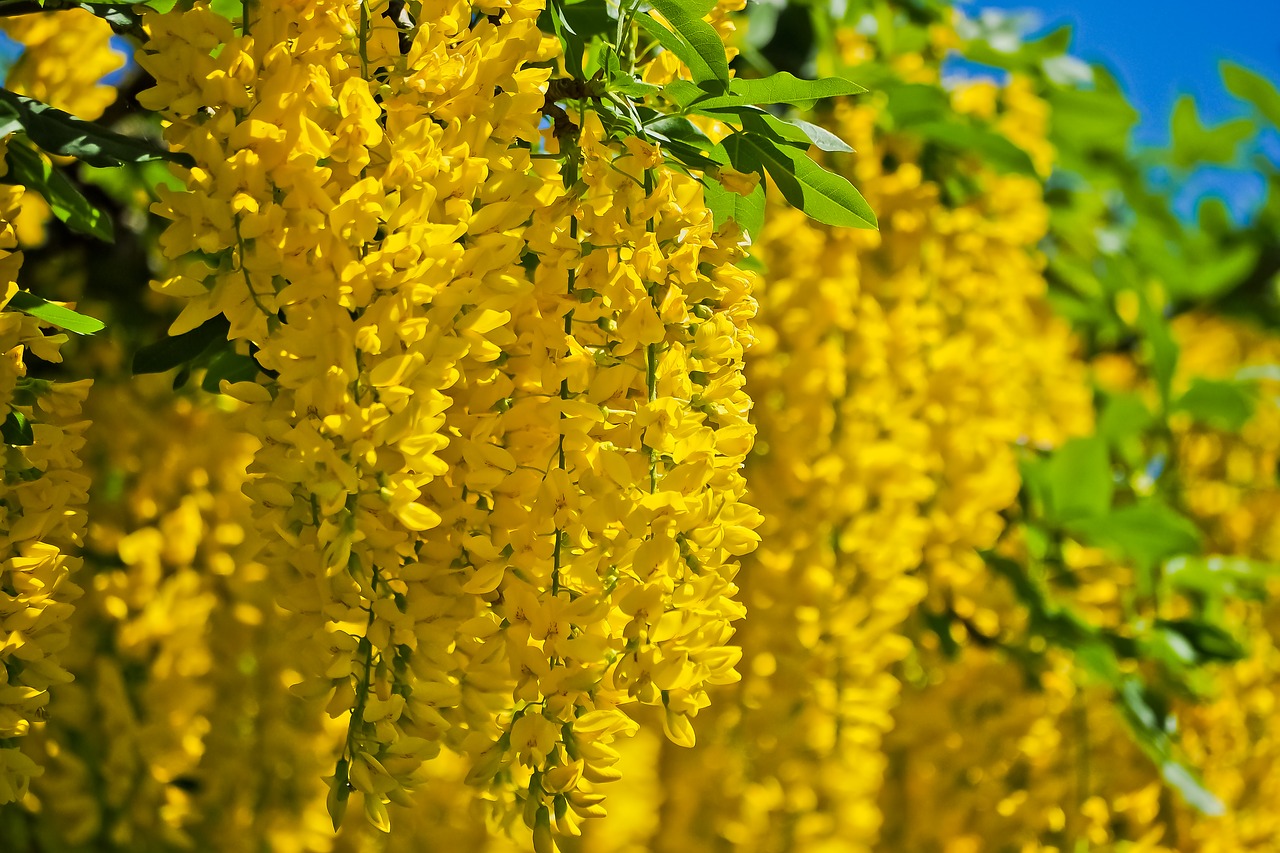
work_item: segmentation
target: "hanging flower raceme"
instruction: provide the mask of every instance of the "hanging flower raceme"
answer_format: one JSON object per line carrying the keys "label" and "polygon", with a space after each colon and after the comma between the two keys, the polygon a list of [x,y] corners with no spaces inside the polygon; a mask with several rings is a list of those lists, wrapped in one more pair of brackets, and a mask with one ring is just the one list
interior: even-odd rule
{"label": "hanging flower raceme", "polygon": [[[920,140],[877,130],[878,109],[868,104],[838,103],[826,120],[855,150],[849,169],[881,220],[880,233],[816,227],[797,211],[773,208],[756,250],[766,270],[761,291],[760,344],[747,365],[761,439],[747,472],[764,515],[763,544],[744,569],[743,684],[712,707],[731,708],[715,724],[717,739],[705,749],[663,756],[664,810],[649,844],[660,851],[700,848],[727,841],[743,850],[872,849],[882,820],[877,801],[887,764],[880,742],[891,729],[900,687],[893,669],[912,649],[906,621],[920,600],[930,596],[936,609],[954,606],[986,624],[997,614],[978,605],[988,574],[976,550],[994,545],[1020,484],[1011,444],[1020,441],[1048,444],[1088,428],[1089,396],[1066,326],[1048,318],[1037,244],[1048,222],[1037,181],[966,166],[977,191],[962,204],[945,198],[942,187],[922,173]],[[897,61],[922,83],[932,83],[933,59],[908,54]],[[1011,94],[1004,109],[1011,114],[1022,107]]]}
{"label": "hanging flower raceme", "polygon": [[71,680],[58,657],[69,641],[67,621],[80,590],[70,579],[80,560],[74,553],[82,537],[88,480],[79,470],[85,423],[79,414],[89,383],[46,380],[30,374],[30,358],[49,363],[59,362],[65,334],[49,334],[38,320],[17,310],[15,300],[35,298],[17,288],[16,277],[21,261],[13,225],[23,189],[0,186],[0,329],[0,398],[5,416],[3,482],[0,486],[0,805],[24,799],[31,779],[42,770],[21,748],[22,739],[46,718],[51,686]]}
{"label": "hanging flower raceme", "polygon": [[697,183],[667,167],[658,148],[638,139],[609,140],[594,113],[577,117],[582,126],[548,142],[565,159],[563,186],[536,212],[527,232],[533,283],[511,307],[514,335],[497,350],[490,373],[468,373],[457,401],[469,419],[451,450],[467,468],[479,534],[460,541],[476,571],[471,587],[491,601],[490,644],[509,668],[510,703],[497,716],[497,728],[473,739],[479,753],[471,778],[525,817],[541,850],[549,848],[552,832],[576,836],[581,818],[603,813],[597,784],[617,777],[614,739],[636,730],[634,704],[656,706],[671,741],[693,745],[693,717],[708,703],[707,686],[735,681],[738,652],[727,643],[742,609],[734,600],[737,557],[753,549],[758,515],[746,502],[740,466],[753,436],[740,366],[754,304],[748,294],[749,279],[731,264],[740,256],[733,232],[716,230]]}

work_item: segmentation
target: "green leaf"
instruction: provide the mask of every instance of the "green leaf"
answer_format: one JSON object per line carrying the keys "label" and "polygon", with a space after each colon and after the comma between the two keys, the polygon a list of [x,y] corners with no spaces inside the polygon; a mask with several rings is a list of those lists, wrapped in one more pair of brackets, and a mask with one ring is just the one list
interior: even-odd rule
{"label": "green leaf", "polygon": [[1131,393],[1120,393],[1108,396],[1096,425],[1096,434],[1114,445],[1118,445],[1127,439],[1139,435],[1153,423],[1155,418],[1140,395]]}
{"label": "green leaf", "polygon": [[1260,246],[1247,243],[1230,248],[1220,248],[1220,254],[1207,258],[1198,258],[1177,281],[1178,287],[1170,287],[1172,295],[1178,298],[1203,302],[1216,298],[1230,291],[1248,278],[1255,268],[1261,253]]}
{"label": "green leaf", "polygon": [[1172,164],[1178,168],[1189,169],[1206,164],[1229,164],[1235,160],[1240,143],[1251,136],[1254,131],[1253,123],[1248,119],[1237,119],[1224,122],[1211,128],[1205,127],[1201,122],[1194,98],[1185,94],[1176,101],[1172,116],[1172,144],[1169,156]]}
{"label": "green leaf", "polygon": [[6,183],[16,183],[38,192],[47,202],[54,215],[74,231],[101,239],[106,242],[114,242],[113,224],[108,216],[88,202],[71,181],[43,155],[19,138],[11,138],[8,144],[6,158],[8,170],[2,181]]}
{"label": "green leaf", "polygon": [[1043,464],[1044,470],[1043,483],[1047,493],[1048,515],[1051,520],[1062,522],[1105,515],[1110,509],[1114,488],[1109,451],[1105,440],[1098,436],[1071,439],[1056,451]]}
{"label": "green leaf", "polygon": [[34,444],[34,438],[31,424],[23,414],[16,410],[10,410],[0,427],[0,436],[5,444],[11,446],[30,446]]}
{"label": "green leaf", "polygon": [[820,168],[805,153],[787,145],[779,145],[769,138],[756,134],[737,131],[726,138],[723,144],[735,168],[742,172],[759,172],[762,166],[772,178],[787,201],[819,222],[838,227],[877,228],[875,213],[854,187],[845,178]]}
{"label": "green leaf", "polygon": [[663,144],[667,151],[688,168],[706,170],[729,163],[728,159],[722,147],[714,144],[692,121],[682,116],[659,115],[655,118],[645,120],[644,129],[645,134]]}
{"label": "green leaf", "polygon": [[1174,746],[1169,735],[1172,721],[1160,707],[1156,697],[1133,676],[1126,676],[1118,692],[1117,698],[1131,730],[1138,744],[1159,769],[1164,781],[1178,791],[1191,806],[1210,816],[1221,815],[1224,810],[1222,803],[1206,789],[1193,772],[1174,757]]}
{"label": "green leaf", "polygon": [[[796,118],[786,119],[784,123],[792,125],[802,131],[809,140],[822,151],[837,153],[855,153],[853,148],[841,138],[821,126]],[[785,120],[777,119],[778,123]]]}
{"label": "green leaf", "polygon": [[736,222],[741,229],[753,238],[758,237],[765,223],[766,195],[763,181],[749,194],[745,196],[727,190],[715,178],[703,177],[705,203],[711,209],[717,228],[729,220]]}
{"label": "green leaf", "polygon": [[854,95],[866,92],[866,88],[843,78],[833,77],[810,80],[798,78],[788,72],[779,72],[768,77],[751,79],[734,78],[729,84],[729,95],[705,96],[682,106],[699,111],[710,111],[741,106],[759,106],[775,104],[804,105],[825,98]]}
{"label": "green leaf", "polygon": [[1241,382],[1195,378],[1187,391],[1173,403],[1172,410],[1185,411],[1198,421],[1217,428],[1236,433],[1252,418],[1256,405],[1256,398],[1251,384]]}
{"label": "green leaf", "polygon": [[950,102],[945,92],[936,87],[922,84],[905,84],[886,88],[887,100],[886,111],[895,129],[900,129],[922,123],[942,119],[952,114]]}
{"label": "green leaf", "polygon": [[1280,574],[1280,564],[1232,556],[1213,555],[1201,557],[1191,556],[1178,556],[1166,561],[1162,574],[1165,581],[1173,588],[1215,597],[1227,596],[1253,598],[1262,597],[1268,580]]}
{"label": "green leaf", "polygon": [[761,110],[756,117],[757,123],[763,125],[766,130],[780,140],[800,144],[807,148],[811,144],[823,151],[835,153],[854,153],[853,149],[839,137],[822,127],[799,119],[783,119]]}
{"label": "green leaf", "polygon": [[[981,27],[978,37],[964,46],[964,57],[972,61],[1005,69],[1030,71],[1047,60],[1062,56],[1069,47],[1073,30],[1069,25],[1065,25],[1035,40],[1022,40],[1016,20],[1005,18],[991,24],[978,20],[966,22],[969,27]],[[1016,48],[1011,50],[1005,45],[1017,38]]]}
{"label": "green leaf", "polygon": [[250,356],[237,353],[229,348],[218,353],[210,360],[201,384],[202,389],[211,393],[219,393],[221,379],[232,383],[254,380],[260,372],[260,368],[256,360]]}
{"label": "green leaf", "polygon": [[[681,0],[650,0],[651,5],[671,27],[669,31],[654,19],[640,14],[635,21],[665,48],[676,54],[691,71],[695,84],[714,84],[719,91],[724,91],[729,83],[729,68],[724,46],[716,30],[698,14],[704,6],[694,6]],[[669,33],[676,38],[664,36],[659,31]]]}
{"label": "green leaf", "polygon": [[1114,510],[1104,516],[1073,521],[1067,527],[1089,544],[1113,550],[1133,561],[1139,570],[1140,586],[1145,586],[1149,595],[1151,580],[1148,576],[1152,568],[1164,559],[1182,554],[1193,554],[1199,551],[1201,538],[1200,530],[1193,522],[1169,506],[1157,500],[1152,499]]}
{"label": "green leaf", "polygon": [[81,335],[91,335],[105,328],[105,324],[98,320],[57,304],[45,300],[27,291],[17,291],[9,301],[8,306],[25,313],[53,326]]}
{"label": "green leaf", "polygon": [[225,316],[219,315],[206,321],[198,327],[177,336],[163,338],[138,350],[134,356],[132,368],[134,375],[164,372],[194,360],[215,344],[226,341],[231,326]]}
{"label": "green leaf", "polygon": [[1138,114],[1119,91],[1098,88],[1093,90],[1052,86],[1045,95],[1050,107],[1050,139],[1072,148],[1100,148],[1121,152],[1126,150],[1131,129],[1137,123]]}
{"label": "green leaf", "polygon": [[979,156],[987,163],[1002,172],[1036,176],[1035,166],[1028,154],[1005,137],[995,131],[962,121],[928,121],[910,126],[910,131],[942,147],[959,154],[971,153]]}
{"label": "green leaf", "polygon": [[91,165],[104,167],[162,159],[190,166],[196,161],[188,154],[171,152],[145,141],[120,134],[92,122],[82,120],[42,102],[0,88],[0,136],[23,131],[32,141],[50,154],[75,157]]}
{"label": "green leaf", "polygon": [[1263,117],[1274,126],[1280,127],[1280,90],[1268,79],[1242,66],[1224,60],[1219,67],[1226,87],[1231,94],[1252,104]]}
{"label": "green leaf", "polygon": [[561,42],[566,68],[573,77],[581,79],[584,67],[583,60],[587,44],[594,39],[611,35],[616,31],[617,20],[614,10],[605,0],[587,0],[583,2],[571,3],[564,0],[550,0],[540,15],[539,26],[545,32],[554,32]]}

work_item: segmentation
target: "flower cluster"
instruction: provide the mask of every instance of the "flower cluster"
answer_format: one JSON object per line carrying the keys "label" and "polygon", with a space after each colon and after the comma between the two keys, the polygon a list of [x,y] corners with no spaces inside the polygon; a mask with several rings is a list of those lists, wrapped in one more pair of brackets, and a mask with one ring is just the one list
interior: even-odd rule
{"label": "flower cluster", "polygon": [[336,823],[355,789],[372,824],[386,830],[389,804],[407,805],[442,745],[472,758],[471,777],[506,820],[522,812],[541,848],[602,808],[593,784],[615,777],[610,741],[636,726],[620,705],[657,705],[674,742],[693,744],[692,717],[707,704],[706,686],[734,680],[735,559],[755,547],[758,514],[745,503],[741,463],[752,442],[741,364],[753,308],[735,231],[716,231],[697,182],[666,167],[660,150],[640,139],[611,140],[593,115],[578,115],[576,131],[557,136],[536,127],[548,70],[526,65],[553,55],[529,2],[476,11],[462,3],[423,7],[418,23],[406,23],[389,3],[299,2],[254,10],[240,32],[204,5],[148,17],[153,42],[139,60],[157,81],[141,100],[169,118],[169,144],[195,158],[180,191],[165,191],[155,210],[172,221],[160,243],[178,271],[157,289],[186,300],[173,334],[225,316],[235,351],[260,367],[259,379],[222,386],[249,406],[247,421],[261,442],[246,489],[259,509],[258,527],[297,641],[312,648],[295,693],[326,699],[330,715],[348,720],[328,803]]}
{"label": "flower cluster", "polygon": [[70,578],[80,562],[75,553],[85,526],[88,478],[80,472],[85,421],[79,416],[89,383],[45,379],[32,372],[33,362],[59,363],[66,334],[51,334],[36,319],[15,309],[11,302],[20,292],[15,279],[22,261],[13,224],[21,200],[21,187],[0,187],[0,337],[0,399],[5,414],[3,484],[0,488],[0,665],[0,805],[26,798],[31,778],[43,770],[21,748],[22,740],[47,719],[51,687],[71,680],[59,657],[69,643],[68,620],[80,591]]}
{"label": "flower cluster", "polygon": [[[989,575],[976,550],[994,546],[1020,485],[1012,444],[1051,445],[1090,426],[1090,396],[1066,326],[1048,315],[1037,243],[1047,228],[1047,213],[1036,180],[968,167],[979,192],[957,205],[920,169],[921,142],[907,134],[885,134],[877,128],[880,109],[874,104],[838,103],[828,121],[857,152],[848,168],[882,221],[880,233],[816,227],[797,211],[775,206],[755,251],[766,269],[748,374],[759,438],[748,466],[749,497],[763,512],[762,547],[744,565],[743,683],[717,701],[716,739],[687,755],[663,754],[660,786],[666,793],[660,824],[648,842],[653,850],[703,849],[725,841],[742,850],[872,849],[882,821],[877,801],[888,762],[880,741],[893,726],[900,685],[893,672],[917,641],[905,623],[919,603],[940,612],[951,609],[983,624],[999,619],[984,590]],[[1018,85],[992,91],[987,121],[1034,129],[1043,145],[1044,106]],[[901,59],[919,81],[928,81],[930,68]]]}

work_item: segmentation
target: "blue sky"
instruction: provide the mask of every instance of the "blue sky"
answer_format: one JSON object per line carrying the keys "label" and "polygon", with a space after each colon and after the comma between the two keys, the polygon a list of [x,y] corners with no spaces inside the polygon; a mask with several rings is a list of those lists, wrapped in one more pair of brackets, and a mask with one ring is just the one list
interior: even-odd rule
{"label": "blue sky", "polygon": [[[1138,143],[1161,144],[1169,140],[1169,117],[1178,96],[1187,92],[1197,97],[1204,120],[1211,123],[1242,114],[1239,104],[1226,96],[1219,79],[1218,64],[1223,58],[1238,62],[1280,82],[1280,0],[1072,0],[970,0],[968,7],[1034,11],[1043,25],[1036,32],[1070,23],[1074,30],[1072,53],[1090,62],[1102,62],[1118,76],[1142,116],[1134,138]],[[1230,174],[1226,170],[1213,169],[1200,171],[1179,196],[1184,209],[1194,205],[1194,200],[1206,194],[1224,196],[1239,214],[1247,210],[1260,198],[1261,186],[1256,176]],[[1280,146],[1271,138],[1269,148],[1274,159]]]}

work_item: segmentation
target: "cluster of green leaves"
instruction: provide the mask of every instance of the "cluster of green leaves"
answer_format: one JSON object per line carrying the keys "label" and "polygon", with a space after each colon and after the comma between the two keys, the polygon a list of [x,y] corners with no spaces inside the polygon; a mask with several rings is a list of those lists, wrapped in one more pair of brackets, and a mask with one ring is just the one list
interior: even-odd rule
{"label": "cluster of green leaves", "polygon": [[[892,60],[906,54],[929,54],[935,50],[930,41],[930,29],[951,21],[952,5],[938,0],[887,3],[883,0],[851,0],[837,9],[822,0],[801,0],[787,3],[753,2],[746,9],[747,26],[742,55],[746,65],[758,73],[785,73],[854,76],[878,95],[882,108],[877,119],[882,132],[915,140],[922,148],[920,163],[926,174],[943,188],[945,202],[961,205],[980,191],[972,164],[978,162],[998,173],[1037,174],[1028,154],[987,123],[954,110],[947,92],[937,86],[916,82],[904,76]],[[854,30],[870,37],[877,55],[850,66],[834,46],[836,30]]]}
{"label": "cluster of green leaves", "polygon": [[[564,105],[597,113],[608,132],[617,138],[637,138],[660,145],[671,164],[701,181],[718,224],[731,219],[750,235],[763,226],[766,175],[789,203],[827,226],[876,228],[876,216],[853,185],[841,175],[825,169],[808,156],[811,146],[830,152],[851,152],[848,145],[823,128],[783,114],[783,107],[808,109],[821,100],[860,94],[867,89],[841,76],[807,80],[785,72],[759,77],[732,77],[725,48],[714,28],[703,19],[714,6],[713,0],[578,0],[551,0],[543,17],[543,27],[560,39],[567,79],[551,81],[547,112],[561,122],[568,120]],[[637,76],[638,60],[654,50],[670,51],[688,70],[690,78],[655,86]],[[755,191],[742,196],[726,189],[719,176],[727,168],[760,178]],[[712,140],[708,130],[716,124],[729,129],[722,139]]]}

